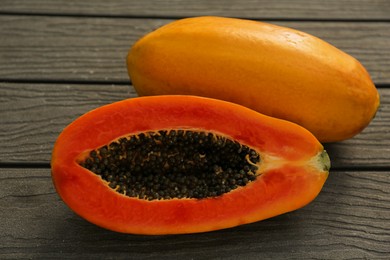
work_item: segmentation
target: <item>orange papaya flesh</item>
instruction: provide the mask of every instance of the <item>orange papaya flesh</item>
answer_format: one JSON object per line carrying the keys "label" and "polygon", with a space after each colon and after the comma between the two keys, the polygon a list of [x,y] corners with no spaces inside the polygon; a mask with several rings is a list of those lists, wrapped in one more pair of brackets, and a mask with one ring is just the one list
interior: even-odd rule
{"label": "orange papaya flesh", "polygon": [[333,142],[348,139],[361,132],[372,120],[379,105],[379,95],[367,71],[358,60],[317,37],[293,29],[265,23],[240,19],[216,17],[195,17],[174,21],[140,38],[130,49],[127,58],[127,67],[130,78],[138,94],[142,96],[175,94],[204,96],[228,101],[240,104],[264,114],[294,122],[304,127],[313,133],[320,142]]}
{"label": "orange papaya flesh", "polygon": [[[89,112],[77,119],[64,129],[58,138],[53,149],[51,165],[53,183],[59,195],[72,210],[87,220],[101,227],[118,232],[148,235],[203,232],[232,227],[257,221],[295,210],[311,202],[319,193],[327,178],[330,165],[329,158],[322,146],[310,132],[294,123],[269,117],[239,105],[219,100],[192,96],[156,96],[130,99],[107,105]],[[139,193],[130,195],[131,190],[125,190],[87,168],[86,160],[99,157],[103,147],[110,148],[110,144],[133,138],[140,140],[140,136],[159,135],[161,131],[181,133],[213,133],[214,139],[235,142],[234,150],[239,148],[252,150],[240,159],[251,166],[249,174],[255,176],[242,186],[238,185],[220,194],[208,194],[202,197],[180,195],[153,197],[144,196]],[[225,154],[219,162],[221,167],[215,172],[213,168],[209,175],[225,173],[225,167],[233,157]],[[202,154],[211,160],[220,152],[222,148],[206,147],[212,151]],[[152,151],[149,150],[141,162],[149,161]],[[191,146],[190,153],[196,153],[197,144],[185,144]],[[160,139],[153,139],[152,142],[167,145]],[[189,172],[192,177],[197,173],[188,169],[180,174]],[[159,171],[150,166],[153,175],[158,175]],[[142,146],[136,152],[135,157],[142,153]],[[130,176],[136,171],[131,167]],[[175,171],[163,173],[173,175]],[[181,144],[173,144],[175,149]],[[163,150],[155,153],[160,156]],[[147,166],[142,171],[148,171]],[[232,178],[228,176],[226,182]]]}

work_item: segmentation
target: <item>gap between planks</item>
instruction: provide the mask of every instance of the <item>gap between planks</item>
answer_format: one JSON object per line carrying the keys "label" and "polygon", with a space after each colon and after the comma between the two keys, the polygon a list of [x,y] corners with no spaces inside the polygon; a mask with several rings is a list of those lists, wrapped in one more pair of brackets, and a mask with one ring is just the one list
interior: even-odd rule
{"label": "gap between planks", "polygon": [[[133,83],[129,80],[112,80],[108,81],[100,80],[88,80],[84,81],[80,80],[62,80],[52,79],[54,80],[46,79],[4,79],[0,78],[0,83],[23,84],[53,84],[66,85],[70,84],[87,85],[114,85],[129,86]],[[378,88],[379,89],[390,88],[390,83],[374,83],[377,89]]]}
{"label": "gap between planks", "polygon": [[[51,13],[39,12],[33,13],[13,11],[1,11],[0,16],[28,16],[51,17],[58,17],[83,18],[91,18],[114,19],[151,19],[172,20],[188,18],[193,16],[189,15],[185,16],[175,15],[137,15],[103,14],[88,14],[66,13]],[[347,18],[311,18],[299,17],[295,18],[277,17],[262,17],[232,16],[228,17],[235,18],[252,20],[263,21],[275,21],[300,22],[344,22],[363,23],[390,22],[390,19],[384,18],[371,18],[367,19]],[[201,14],[198,16],[202,16]]]}

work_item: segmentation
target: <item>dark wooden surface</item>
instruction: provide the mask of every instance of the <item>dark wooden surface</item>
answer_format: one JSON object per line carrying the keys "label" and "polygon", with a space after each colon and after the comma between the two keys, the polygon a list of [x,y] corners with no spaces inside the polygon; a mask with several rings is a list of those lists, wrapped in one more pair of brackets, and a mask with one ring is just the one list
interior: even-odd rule
{"label": "dark wooden surface", "polygon": [[[258,259],[262,258],[327,259],[389,259],[390,249],[390,0],[271,1],[256,0],[204,1],[124,1],[87,1],[1,0],[0,6],[0,259],[57,259],[61,258],[88,259],[106,258],[111,259]],[[96,227],[77,216],[60,200],[52,185],[49,164],[54,141],[63,128],[77,117],[93,108],[136,95],[126,72],[125,57],[130,46],[141,36],[164,24],[179,18],[200,15],[216,15],[256,19],[299,29],[320,37],[356,57],[366,66],[379,90],[381,97],[381,106],[374,121],[360,134],[347,141],[325,145],[331,157],[333,168],[322,192],[312,203],[302,209],[267,220],[235,228],[206,233],[175,236],[143,236],[119,234]]]}

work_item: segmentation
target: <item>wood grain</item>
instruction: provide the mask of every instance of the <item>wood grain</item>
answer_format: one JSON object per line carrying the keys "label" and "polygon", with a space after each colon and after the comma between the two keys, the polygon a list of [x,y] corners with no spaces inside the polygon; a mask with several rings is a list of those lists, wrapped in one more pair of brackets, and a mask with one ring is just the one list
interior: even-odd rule
{"label": "wood grain", "polygon": [[[134,42],[145,34],[171,21],[167,19],[118,19],[88,17],[10,16],[2,15],[0,19],[0,30],[2,37],[0,44],[0,80],[17,81],[49,81],[82,82],[128,82],[129,80],[126,69],[125,60],[128,51]],[[357,58],[367,68],[376,84],[390,84],[390,60],[383,57],[390,57],[390,24],[386,22],[369,23],[365,22],[356,23],[350,22],[301,22],[287,21],[281,22],[273,21],[273,23],[298,29],[310,33],[327,41]]]}
{"label": "wood grain", "polygon": [[1,259],[18,258],[56,259],[61,258],[84,259],[107,257],[111,259],[205,259],[257,259],[261,258],[296,259],[348,259],[352,258],[385,259],[390,253],[388,245],[390,241],[390,203],[389,196],[390,174],[383,172],[332,172],[320,195],[310,204],[302,209],[260,222],[220,231],[198,234],[162,236],[143,236],[120,234],[101,229],[75,215],[59,198],[52,184],[49,169],[0,169],[0,231],[0,255]]}
{"label": "wood grain", "polygon": [[99,106],[131,97],[135,96],[134,90],[129,86],[99,85],[88,85],[22,84],[12,84],[0,83],[0,121],[0,142],[4,141],[0,154],[1,161],[16,162],[49,162],[52,148],[57,137],[64,127],[79,116]]}
{"label": "wood grain", "polygon": [[[92,109],[105,104],[137,96],[133,88],[125,85],[103,85],[51,84],[28,84],[0,83],[0,144],[0,163],[48,163],[51,157],[51,153],[55,140],[63,128],[79,116]],[[381,106],[374,121],[360,134],[349,140],[339,143],[329,144],[325,146],[331,157],[333,167],[390,167],[390,134],[388,130],[390,122],[390,89],[379,89],[381,97]]]}
{"label": "wood grain", "polygon": [[217,15],[265,19],[284,19],[288,18],[293,19],[341,19],[345,20],[352,19],[368,20],[377,19],[390,19],[390,3],[386,0],[356,0],[352,1],[344,0],[327,0],[325,4],[322,0],[297,0],[293,1],[287,0],[276,1],[260,0],[227,0],[223,1],[217,0],[161,0],[157,1],[147,0],[139,1],[117,0],[113,1],[97,0],[93,0],[81,2],[76,0],[53,0],[49,1],[45,0],[34,0],[30,1],[22,0],[3,0],[0,8],[0,12],[6,12],[36,14],[37,13],[54,14],[83,15],[118,16],[126,16],[171,17],[175,17],[209,15]]}

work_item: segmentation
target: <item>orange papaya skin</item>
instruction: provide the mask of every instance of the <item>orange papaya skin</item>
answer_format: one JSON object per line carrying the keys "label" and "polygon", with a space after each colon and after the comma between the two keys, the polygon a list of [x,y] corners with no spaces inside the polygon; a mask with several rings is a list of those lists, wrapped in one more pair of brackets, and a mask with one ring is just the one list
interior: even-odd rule
{"label": "orange papaya skin", "polygon": [[166,25],[148,34],[135,43],[130,50],[127,59],[128,73],[135,88],[139,95],[155,95],[172,94],[195,95],[220,99],[240,104],[264,114],[294,122],[308,129],[322,142],[333,142],[348,139],[362,131],[374,117],[379,105],[379,95],[367,71],[356,59],[322,40],[306,33],[292,29],[255,21],[217,17],[196,17],[179,20]]}
{"label": "orange papaya skin", "polygon": [[[300,208],[312,201],[319,193],[328,175],[329,159],[317,139],[305,129],[293,123],[265,116],[240,105],[213,99],[188,96],[159,96],[157,97],[143,97],[125,100],[98,108],[85,114],[66,127],[58,138],[53,149],[51,165],[53,183],[59,195],[70,208],[82,217],[99,226],[118,232],[149,235],[203,232],[232,227],[265,219]],[[175,128],[204,130],[220,133],[251,147],[260,153],[261,161],[258,178],[250,184],[214,198],[198,199],[145,200],[126,196],[116,192],[99,176],[80,166],[77,161],[88,152],[104,145],[119,137],[144,131]]]}

